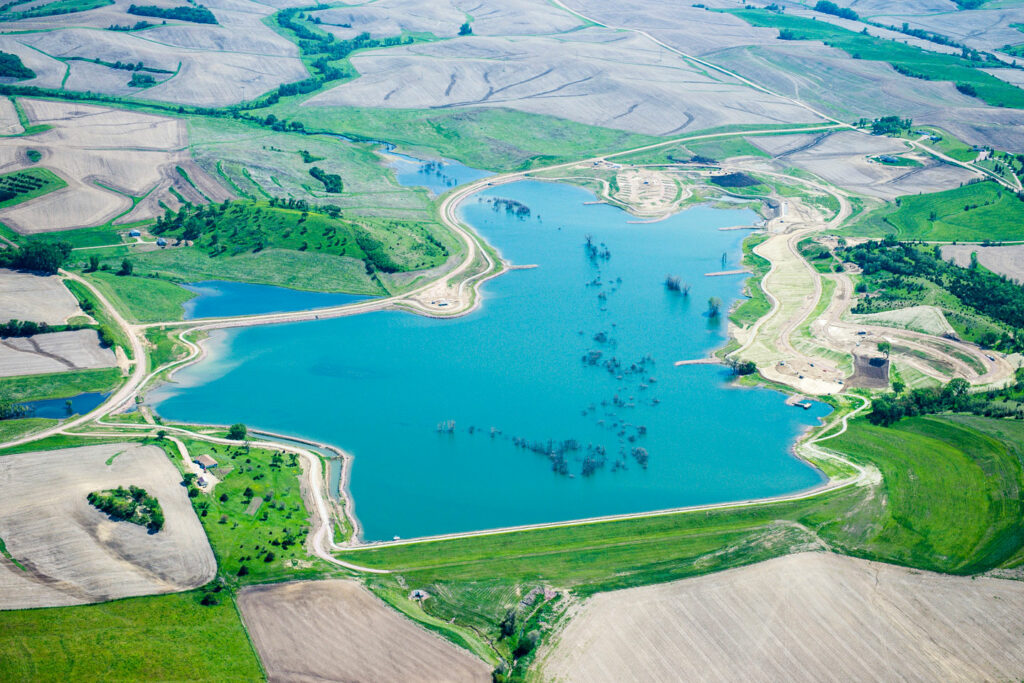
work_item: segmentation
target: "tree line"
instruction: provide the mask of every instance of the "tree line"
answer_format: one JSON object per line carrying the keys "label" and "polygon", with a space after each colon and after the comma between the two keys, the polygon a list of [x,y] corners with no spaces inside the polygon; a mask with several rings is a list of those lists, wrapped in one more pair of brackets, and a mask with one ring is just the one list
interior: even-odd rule
{"label": "tree line", "polygon": [[1024,411],[1020,404],[1024,390],[1024,368],[1018,368],[1015,375],[1015,384],[1004,389],[969,394],[969,384],[964,378],[954,378],[941,388],[936,387],[920,388],[903,393],[902,383],[893,383],[898,390],[874,399],[868,419],[872,424],[888,426],[904,418],[945,412],[968,413],[990,417],[1024,419]]}

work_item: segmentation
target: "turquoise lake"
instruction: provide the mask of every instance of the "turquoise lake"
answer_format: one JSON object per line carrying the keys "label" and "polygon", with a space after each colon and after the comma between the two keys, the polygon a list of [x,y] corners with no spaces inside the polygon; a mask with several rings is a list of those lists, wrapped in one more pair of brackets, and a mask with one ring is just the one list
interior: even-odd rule
{"label": "turquoise lake", "polygon": [[[208,359],[175,375],[177,382],[149,394],[164,418],[217,423],[243,422],[255,427],[333,443],[355,455],[350,488],[366,540],[391,539],[765,497],[811,488],[824,477],[790,454],[795,438],[830,410],[818,402],[808,411],[786,406],[780,392],[731,387],[728,371],[718,366],[672,366],[675,360],[701,357],[725,342],[725,309],[741,295],[741,277],[704,277],[704,273],[737,267],[745,231],[717,229],[755,221],[751,211],[695,208],[657,223],[641,224],[612,206],[590,204],[594,195],[577,187],[529,181],[490,189],[463,203],[463,217],[515,264],[536,264],[538,268],[513,271],[485,284],[483,308],[465,317],[443,322],[399,312],[382,312],[339,319],[213,332]],[[692,284],[688,298],[664,288],[667,273]],[[530,208],[530,216],[518,218],[494,199],[514,200]],[[723,300],[723,317],[708,318],[706,304],[711,296]],[[590,234],[596,255],[587,255],[586,236]],[[582,471],[603,458],[588,477]]]}
{"label": "turquoise lake", "polygon": [[342,305],[369,298],[350,294],[309,292],[274,286],[226,281],[202,281],[181,286],[197,295],[183,304],[184,319],[275,313]]}

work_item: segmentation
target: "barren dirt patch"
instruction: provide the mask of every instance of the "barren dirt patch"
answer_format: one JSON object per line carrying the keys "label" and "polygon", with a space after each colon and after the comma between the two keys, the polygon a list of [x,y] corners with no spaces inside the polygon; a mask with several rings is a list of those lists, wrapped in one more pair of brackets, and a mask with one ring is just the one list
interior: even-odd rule
{"label": "barren dirt patch", "polygon": [[541,654],[545,678],[568,681],[639,681],[720,680],[724,681],[1017,680],[1024,674],[1024,583],[995,579],[945,576],[824,553],[804,553],[694,579],[600,594],[586,601],[553,649]]}
{"label": "barren dirt patch", "polygon": [[14,319],[24,321],[44,322],[52,325],[65,323],[70,317],[83,314],[77,301],[58,276],[45,276],[4,269],[0,269],[0,322]]}
{"label": "barren dirt patch", "polygon": [[356,582],[331,580],[248,587],[240,592],[237,604],[270,681],[422,681],[490,681],[490,666],[400,615]]}
{"label": "barren dirt patch", "polygon": [[[80,604],[130,596],[181,591],[201,585],[213,578],[217,565],[202,527],[194,513],[178,473],[161,448],[123,443],[0,456],[0,534],[10,554],[24,569],[5,557],[0,557],[0,609],[9,609]],[[140,525],[113,521],[85,501],[89,492],[133,484],[142,487],[159,500],[166,519],[163,529],[154,535]]]}
{"label": "barren dirt patch", "polygon": [[29,337],[17,337],[0,340],[0,377],[6,377],[112,367],[118,365],[112,349],[101,346],[98,333],[92,329],[79,330],[39,334]]}

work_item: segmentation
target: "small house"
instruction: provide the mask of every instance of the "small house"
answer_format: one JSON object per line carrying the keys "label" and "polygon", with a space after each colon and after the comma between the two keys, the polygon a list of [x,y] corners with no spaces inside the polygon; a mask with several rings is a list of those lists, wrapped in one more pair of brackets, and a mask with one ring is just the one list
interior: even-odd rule
{"label": "small house", "polygon": [[195,461],[203,470],[207,470],[216,467],[217,463],[211,456],[207,454],[204,454],[195,459]]}
{"label": "small house", "polygon": [[141,231],[137,229],[133,229],[129,231],[129,236],[132,237],[140,237],[141,235]]}

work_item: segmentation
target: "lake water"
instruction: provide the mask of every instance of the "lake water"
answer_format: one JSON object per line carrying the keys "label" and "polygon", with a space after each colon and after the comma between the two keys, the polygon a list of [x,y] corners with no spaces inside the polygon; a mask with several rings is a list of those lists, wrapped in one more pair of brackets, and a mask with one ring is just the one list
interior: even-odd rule
{"label": "lake water", "polygon": [[[588,517],[777,495],[811,487],[823,481],[820,473],[790,455],[796,436],[830,410],[817,402],[807,411],[785,406],[782,393],[730,387],[728,372],[718,366],[672,366],[675,360],[701,357],[725,342],[725,320],[706,315],[709,297],[721,298],[724,310],[741,295],[742,278],[702,274],[737,267],[744,232],[716,229],[756,219],[750,211],[698,207],[655,224],[634,224],[626,213],[605,205],[586,205],[594,196],[578,187],[522,181],[486,191],[463,204],[463,217],[514,263],[540,267],[514,271],[486,283],[483,307],[471,315],[443,322],[399,312],[382,312],[339,319],[214,332],[210,359],[177,374],[179,383],[149,394],[164,418],[221,423],[238,422],[335,444],[355,455],[351,488],[366,540],[385,539]],[[692,285],[688,298],[665,289],[665,274],[677,275]],[[530,208],[529,217],[516,218],[516,205],[510,199]],[[594,246],[590,255],[585,246],[588,233]]]}
{"label": "lake water", "polygon": [[[31,409],[30,417],[57,419],[62,419],[75,414],[83,415],[91,411],[101,404],[109,394],[96,392],[80,394],[69,399],[65,398],[40,400],[20,404]],[[69,411],[68,400],[71,404]]]}
{"label": "lake water", "polygon": [[434,195],[440,195],[457,186],[478,180],[491,174],[490,172],[472,168],[451,160],[427,161],[388,150],[388,155],[392,160],[389,165],[395,170],[399,183],[405,186],[424,186]]}
{"label": "lake water", "polygon": [[275,313],[342,305],[366,299],[368,297],[348,294],[309,292],[274,286],[224,281],[204,281],[181,286],[198,295],[183,304],[185,319]]}

